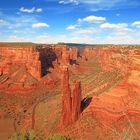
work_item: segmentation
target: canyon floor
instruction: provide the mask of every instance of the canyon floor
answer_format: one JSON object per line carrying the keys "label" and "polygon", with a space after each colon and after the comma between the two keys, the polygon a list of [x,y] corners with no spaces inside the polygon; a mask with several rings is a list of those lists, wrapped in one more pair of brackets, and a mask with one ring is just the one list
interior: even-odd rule
{"label": "canyon floor", "polygon": [[[26,44],[0,43],[0,140],[18,140],[27,139],[31,140],[35,139],[40,140],[50,139],[55,140],[59,139],[84,140],[140,140],[140,58],[140,46],[114,45],[83,45],[81,46],[60,44],[52,45]],[[73,107],[77,115],[74,121],[67,122],[67,120],[62,123],[63,119],[67,114],[71,121],[71,114],[73,114]],[[73,85],[74,81],[80,82],[80,87],[76,87],[75,95],[81,94],[81,97],[73,98]],[[72,110],[69,106],[69,102],[72,97]],[[64,67],[67,68],[67,75],[63,74]],[[74,104],[80,102],[80,109]],[[69,100],[65,94],[72,96]],[[67,113],[68,108],[72,112]],[[65,125],[66,122],[69,123]]]}

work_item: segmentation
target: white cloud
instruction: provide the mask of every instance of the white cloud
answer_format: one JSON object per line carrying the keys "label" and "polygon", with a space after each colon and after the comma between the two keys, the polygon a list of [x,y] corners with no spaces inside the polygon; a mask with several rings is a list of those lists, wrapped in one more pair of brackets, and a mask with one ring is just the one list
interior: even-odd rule
{"label": "white cloud", "polygon": [[29,9],[22,7],[18,10],[21,12],[29,13],[38,12],[42,12],[43,11],[42,8],[38,8],[32,7],[34,8]]}
{"label": "white cloud", "polygon": [[35,7],[31,8],[32,9],[28,9],[26,8],[22,7],[18,10],[20,10],[20,12],[33,13],[35,11]]}
{"label": "white cloud", "polygon": [[103,25],[102,23],[100,27],[102,28],[109,29],[118,29],[127,28],[128,26],[128,24],[124,23],[115,24],[109,23],[103,23]]}
{"label": "white cloud", "polygon": [[58,4],[73,4],[78,5],[79,4],[79,0],[62,0],[58,2],[60,3]]}
{"label": "white cloud", "polygon": [[139,28],[140,28],[140,21],[136,21],[132,23],[132,26]]}
{"label": "white cloud", "polygon": [[124,23],[113,24],[109,23],[104,23],[103,25],[102,23],[100,27],[103,29],[112,30],[111,33],[108,33],[112,36],[117,36],[115,35],[119,36],[123,36],[127,35],[131,32],[132,32],[134,31],[130,28],[128,28],[128,24]]}
{"label": "white cloud", "polygon": [[41,28],[48,27],[50,26],[46,23],[34,23],[33,25],[32,23],[32,28]]}
{"label": "white cloud", "polygon": [[43,11],[42,8],[38,8],[37,7],[36,12],[42,12]]}
{"label": "white cloud", "polygon": [[80,19],[79,17],[78,22],[82,22],[95,23],[102,23],[106,21],[106,18],[105,17],[93,16],[88,16],[86,17],[82,19]]}
{"label": "white cloud", "polygon": [[75,30],[76,28],[76,26],[74,25],[70,25],[65,29],[68,30]]}

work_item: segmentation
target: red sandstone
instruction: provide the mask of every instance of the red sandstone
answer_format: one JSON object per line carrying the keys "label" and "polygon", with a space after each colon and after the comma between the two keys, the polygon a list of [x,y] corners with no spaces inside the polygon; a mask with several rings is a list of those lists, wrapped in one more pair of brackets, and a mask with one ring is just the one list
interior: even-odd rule
{"label": "red sandstone", "polygon": [[71,94],[69,82],[69,74],[68,69],[67,67],[63,67],[62,69],[62,73],[61,86],[62,92],[61,90],[62,94],[61,92],[62,96],[62,120],[61,118],[62,122],[61,121],[62,125],[66,126],[70,124],[71,124],[71,110],[72,112],[71,107],[72,109],[71,104],[72,100],[71,99]]}
{"label": "red sandstone", "polygon": [[70,125],[72,123],[78,120],[79,117],[81,112],[81,98],[82,100],[81,93],[81,86],[79,81],[75,81],[73,82],[72,97],[71,96],[71,91],[69,83],[69,73],[68,68],[64,66],[62,69],[62,76],[61,83],[62,105],[62,114],[61,125],[64,126]]}
{"label": "red sandstone", "polygon": [[73,82],[72,97],[72,122],[73,122],[77,121],[80,115],[81,111],[81,102],[82,98],[81,91],[81,83],[79,81],[75,81]]}

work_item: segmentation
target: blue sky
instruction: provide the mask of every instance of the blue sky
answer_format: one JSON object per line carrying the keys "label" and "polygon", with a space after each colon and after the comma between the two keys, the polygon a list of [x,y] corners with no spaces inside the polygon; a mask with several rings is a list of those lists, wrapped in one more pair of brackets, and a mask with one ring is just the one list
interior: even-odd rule
{"label": "blue sky", "polygon": [[5,0],[0,2],[0,41],[9,42],[24,42],[47,43],[67,42],[80,43],[103,44],[140,44],[140,0]]}

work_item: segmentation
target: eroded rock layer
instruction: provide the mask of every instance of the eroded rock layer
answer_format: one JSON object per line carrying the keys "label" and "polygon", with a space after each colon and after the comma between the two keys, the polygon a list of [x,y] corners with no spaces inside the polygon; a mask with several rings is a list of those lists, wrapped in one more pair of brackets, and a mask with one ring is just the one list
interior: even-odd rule
{"label": "eroded rock layer", "polygon": [[[71,48],[65,45],[37,45],[31,46],[33,45],[22,46],[18,45],[14,46],[5,45],[0,47],[0,77],[0,84],[1,82],[0,88],[4,88],[8,89],[10,87],[9,91],[12,89],[10,88],[14,89],[33,88],[38,84],[42,83],[46,85],[51,88],[52,88],[56,85],[55,84],[60,78],[59,74],[61,70],[61,66],[64,65],[73,65],[73,64],[77,59],[77,48]],[[53,75],[55,74],[50,74],[52,73],[56,73],[54,77]]]}
{"label": "eroded rock layer", "polygon": [[25,47],[0,47],[0,53],[1,59],[0,68],[3,74],[7,74],[10,73],[11,68],[15,65],[19,64],[20,65],[25,65],[26,68],[29,73],[31,73],[31,75],[33,75],[36,79],[40,79],[41,77],[41,62],[39,60],[39,52],[36,51],[36,48],[32,47],[28,47],[29,46]]}

